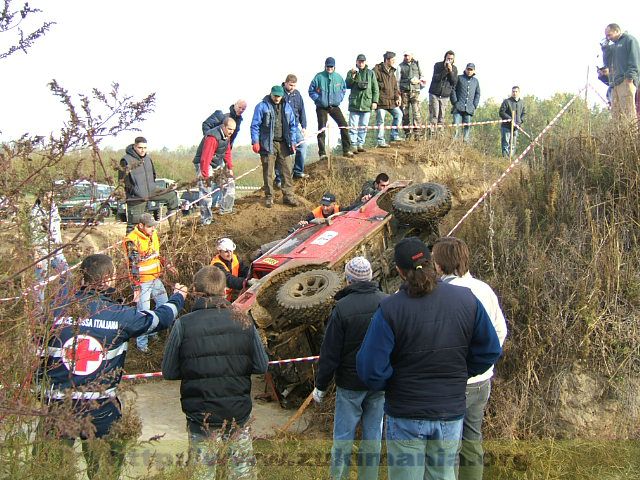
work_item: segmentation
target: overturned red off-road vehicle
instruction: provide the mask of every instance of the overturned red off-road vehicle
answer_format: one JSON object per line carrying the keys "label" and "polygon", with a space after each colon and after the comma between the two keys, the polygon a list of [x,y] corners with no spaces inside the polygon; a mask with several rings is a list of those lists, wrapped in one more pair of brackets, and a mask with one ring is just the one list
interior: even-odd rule
{"label": "overturned red off-road vehicle", "polygon": [[[438,222],[451,208],[451,194],[445,186],[434,183],[413,183],[406,181],[399,181],[391,184],[357,209],[337,214],[319,224],[311,224],[295,231],[287,237],[270,245],[267,251],[252,262],[251,275],[260,280],[238,297],[233,305],[252,317],[265,341],[272,360],[317,355],[320,349],[325,325],[334,301],[334,296],[343,286],[343,271],[345,263],[355,256],[364,256],[371,262],[374,278],[385,292],[394,292],[400,283],[393,260],[393,247],[397,241],[407,236],[418,236],[428,243],[438,237]],[[277,396],[283,404],[297,403],[300,398],[307,395],[313,384],[313,364],[287,364],[274,367],[271,374]]]}

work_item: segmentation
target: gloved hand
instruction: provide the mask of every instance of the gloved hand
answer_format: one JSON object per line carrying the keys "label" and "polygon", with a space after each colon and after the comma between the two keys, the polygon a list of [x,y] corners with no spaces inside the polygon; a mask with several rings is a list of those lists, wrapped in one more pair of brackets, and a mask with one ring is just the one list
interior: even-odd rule
{"label": "gloved hand", "polygon": [[247,284],[248,286],[252,286],[260,279],[255,278],[250,278],[247,280]]}
{"label": "gloved hand", "polygon": [[317,404],[321,404],[324,400],[325,394],[326,396],[326,391],[321,391],[316,388],[315,387],[312,393],[313,399]]}
{"label": "gloved hand", "polygon": [[258,154],[260,151],[260,145],[259,143],[255,143],[252,145],[252,149],[254,153]]}
{"label": "gloved hand", "polygon": [[295,153],[296,153],[296,144],[294,141],[291,146],[292,152]]}

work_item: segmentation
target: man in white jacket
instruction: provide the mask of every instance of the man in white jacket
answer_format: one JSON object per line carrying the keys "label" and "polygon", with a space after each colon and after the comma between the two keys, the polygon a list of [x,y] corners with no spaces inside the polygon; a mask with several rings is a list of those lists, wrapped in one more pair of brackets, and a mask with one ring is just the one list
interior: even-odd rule
{"label": "man in white jacket", "polygon": [[[454,237],[444,237],[437,240],[432,249],[432,258],[437,272],[441,277],[442,281],[448,283],[469,288],[486,310],[495,329],[501,346],[507,336],[507,328],[505,319],[496,295],[489,285],[473,277],[469,272],[469,250],[464,241]],[[463,427],[462,441],[459,462],[459,480],[482,479],[483,471],[482,425],[484,411],[490,395],[493,366],[484,373],[468,379],[466,391],[466,410]]]}

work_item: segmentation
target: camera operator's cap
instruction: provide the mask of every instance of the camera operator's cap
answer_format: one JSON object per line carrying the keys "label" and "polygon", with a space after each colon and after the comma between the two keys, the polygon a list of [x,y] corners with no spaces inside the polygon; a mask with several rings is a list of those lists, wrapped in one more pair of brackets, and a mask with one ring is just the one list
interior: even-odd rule
{"label": "camera operator's cap", "polygon": [[236,244],[230,239],[225,237],[220,239],[217,244],[217,249],[221,251],[235,251],[236,247]]}
{"label": "camera operator's cap", "polygon": [[356,61],[366,61],[366,56],[363,54],[359,54],[356,59]]}
{"label": "camera operator's cap", "polygon": [[383,57],[385,60],[388,59],[394,58],[396,56],[396,52],[386,51]]}
{"label": "camera operator's cap", "polygon": [[331,204],[336,202],[336,198],[335,195],[329,192],[325,192],[321,200],[321,205],[329,206]]}
{"label": "camera operator's cap", "polygon": [[335,67],[335,59],[332,57],[327,57],[325,61],[325,67]]}
{"label": "camera operator's cap", "polygon": [[416,237],[407,237],[396,244],[394,251],[394,259],[397,266],[403,270],[414,270],[418,266],[429,260],[431,256],[429,249],[423,241]]}
{"label": "camera operator's cap", "polygon": [[467,69],[471,69],[475,70],[475,64],[473,63],[468,63],[466,66]]}
{"label": "camera operator's cap", "polygon": [[155,220],[152,214],[148,213],[143,213],[140,217],[139,223],[143,224],[144,226],[151,227],[156,227],[159,223],[159,222]]}
{"label": "camera operator's cap", "polygon": [[282,97],[284,96],[284,90],[282,86],[280,85],[276,85],[272,87],[270,93],[272,94],[270,95]]}
{"label": "camera operator's cap", "polygon": [[353,281],[370,281],[372,278],[372,270],[370,262],[366,258],[359,256],[355,257],[345,264],[345,276],[349,279]]}

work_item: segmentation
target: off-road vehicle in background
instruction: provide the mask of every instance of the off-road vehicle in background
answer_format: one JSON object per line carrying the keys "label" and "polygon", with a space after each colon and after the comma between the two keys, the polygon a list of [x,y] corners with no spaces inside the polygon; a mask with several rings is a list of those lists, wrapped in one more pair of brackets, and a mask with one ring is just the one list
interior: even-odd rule
{"label": "off-road vehicle in background", "polygon": [[58,210],[63,223],[78,222],[83,222],[90,219],[96,222],[108,217],[117,208],[110,197],[115,187],[109,185],[97,183],[86,180],[80,180],[69,183],[63,180],[55,181],[60,193],[57,194]]}
{"label": "off-road vehicle in background", "polygon": [[[162,217],[166,216],[167,211],[164,203],[153,200],[149,200],[147,203],[147,212],[151,213],[157,221]],[[167,178],[158,178],[155,180],[156,192],[161,192],[163,193],[175,187],[177,181]],[[120,201],[117,205],[116,219],[125,223],[127,220],[127,206],[126,201]]]}
{"label": "off-road vehicle in background", "polygon": [[[297,230],[273,246],[252,262],[251,276],[261,280],[237,297],[233,306],[251,315],[267,345],[271,358],[280,359],[317,355],[321,346],[325,325],[334,302],[334,296],[343,286],[344,264],[355,256],[364,256],[371,262],[375,281],[379,282],[384,292],[395,292],[400,284],[393,259],[393,247],[397,241],[407,236],[418,236],[428,243],[438,238],[438,222],[451,208],[451,195],[447,188],[440,184],[399,181],[391,184],[356,210],[339,213],[320,223],[310,224]],[[313,384],[313,370],[310,364],[288,364],[271,369],[279,400],[284,404],[296,402],[308,394]]]}

